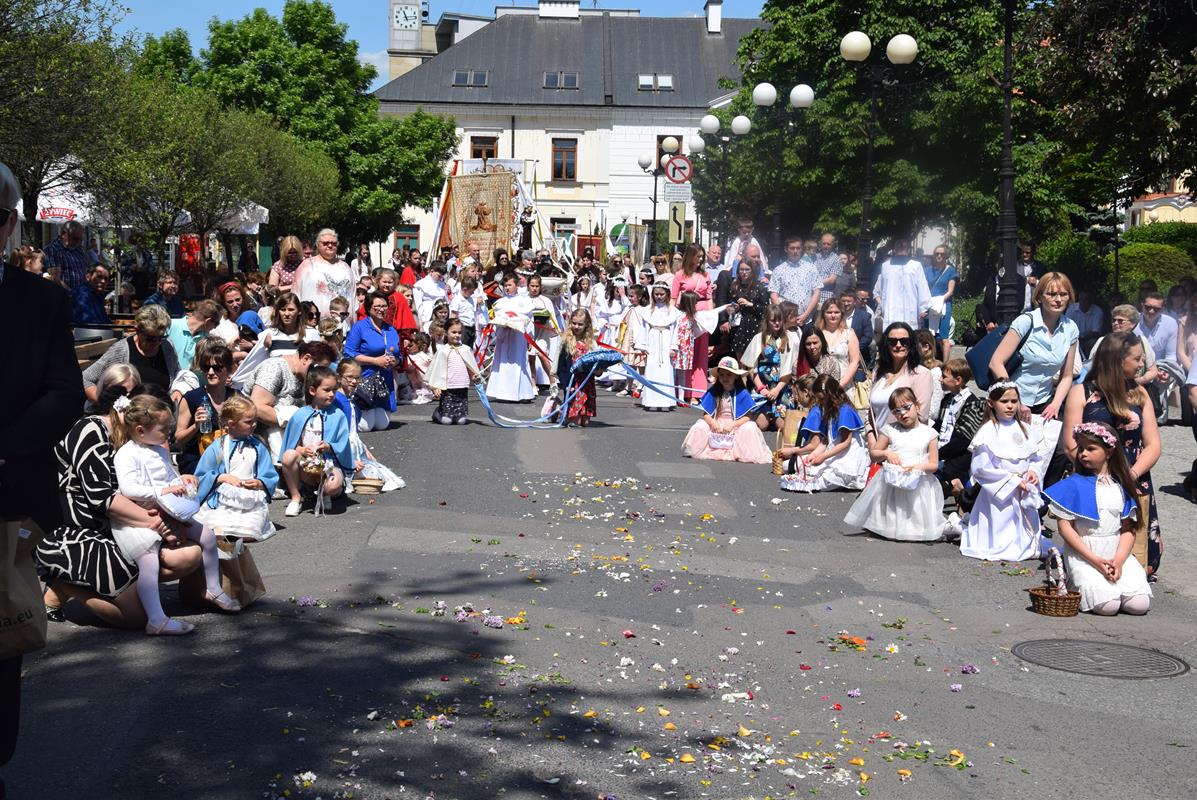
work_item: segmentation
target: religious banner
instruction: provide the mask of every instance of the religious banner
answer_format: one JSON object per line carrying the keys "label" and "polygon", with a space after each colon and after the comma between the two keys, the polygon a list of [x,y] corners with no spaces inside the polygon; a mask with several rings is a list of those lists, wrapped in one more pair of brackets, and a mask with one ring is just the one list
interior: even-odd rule
{"label": "religious banner", "polygon": [[511,239],[513,226],[513,179],[511,172],[454,175],[450,177],[449,200],[451,207],[447,226],[450,241],[461,246],[464,253],[466,242],[473,241],[478,244],[483,254],[488,254],[498,247],[506,248]]}

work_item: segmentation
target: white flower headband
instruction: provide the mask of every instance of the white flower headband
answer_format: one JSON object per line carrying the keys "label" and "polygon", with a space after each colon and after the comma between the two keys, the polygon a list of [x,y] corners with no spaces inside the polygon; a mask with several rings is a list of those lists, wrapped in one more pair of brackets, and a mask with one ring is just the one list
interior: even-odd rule
{"label": "white flower headband", "polygon": [[131,404],[132,402],[128,396],[122,395],[115,400],[112,405],[112,409],[122,414]]}
{"label": "white flower headband", "polygon": [[990,384],[989,391],[992,392],[1000,390],[1004,391],[1009,389],[1013,389],[1017,390],[1017,384],[1009,379],[1004,381],[996,382]]}

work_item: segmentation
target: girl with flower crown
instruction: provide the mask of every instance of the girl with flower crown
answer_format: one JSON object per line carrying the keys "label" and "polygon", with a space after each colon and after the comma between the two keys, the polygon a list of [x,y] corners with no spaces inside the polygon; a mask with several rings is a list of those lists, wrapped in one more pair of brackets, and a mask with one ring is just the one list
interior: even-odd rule
{"label": "girl with flower crown", "polygon": [[1067,547],[1068,580],[1070,587],[1081,594],[1081,610],[1107,616],[1121,612],[1136,615],[1148,613],[1152,594],[1144,568],[1131,554],[1135,538],[1136,497],[1140,489],[1113,428],[1101,422],[1084,422],[1071,428],[1069,437],[1073,444],[1078,472],[1046,489],[1050,510],[1059,520],[1059,531]]}
{"label": "girl with flower crown", "polygon": [[1040,454],[1041,434],[1039,428],[1027,426],[1018,419],[1020,396],[1017,386],[1011,381],[1001,381],[990,385],[986,418],[969,447],[972,454],[970,477],[979,490],[961,541],[961,554],[984,560],[1022,561],[1041,557],[1040,516],[1042,475],[1046,463]]}

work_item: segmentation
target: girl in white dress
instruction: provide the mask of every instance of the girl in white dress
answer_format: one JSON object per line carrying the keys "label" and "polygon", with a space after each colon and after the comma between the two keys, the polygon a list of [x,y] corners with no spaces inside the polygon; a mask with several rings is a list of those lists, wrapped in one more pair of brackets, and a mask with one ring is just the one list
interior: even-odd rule
{"label": "girl in white dress", "polygon": [[863,528],[885,538],[901,541],[936,541],[942,537],[945,524],[942,490],[934,475],[938,467],[938,436],[934,429],[919,421],[920,409],[914,391],[907,387],[900,387],[891,392],[888,403],[892,422],[881,429],[869,451],[873,461],[882,463],[882,469],[868,483],[848,512],[844,521],[853,528]]}
{"label": "girl in white dress", "polygon": [[654,388],[644,386],[641,391],[641,405],[648,411],[672,411],[676,404],[671,388],[674,384],[674,370],[671,354],[676,338],[676,328],[681,315],[679,311],[670,305],[670,285],[663,281],[659,281],[652,286],[650,305],[636,310],[640,330],[636,337],[636,348],[646,352],[644,378],[659,385]]}
{"label": "girl in white dress", "polygon": [[223,403],[220,410],[220,422],[225,434],[217,438],[205,450],[196,468],[196,476],[199,481],[197,497],[202,504],[195,518],[220,536],[233,537],[248,541],[261,541],[273,536],[276,531],[269,514],[269,501],[278,483],[279,477],[266,444],[254,435],[257,422],[256,406],[242,395],[233,395]]}
{"label": "girl in white dress", "polygon": [[[815,444],[812,450],[795,461],[795,472],[780,477],[781,490],[814,492],[835,489],[862,490],[865,486],[870,458],[864,435],[865,426],[837,380],[831,375],[819,375],[815,380],[813,388],[815,404],[801,426],[798,445]],[[782,447],[779,452],[784,458],[793,455],[799,448]]]}
{"label": "girl in white dress", "polygon": [[512,402],[530,402],[536,395],[536,390],[529,367],[527,333],[531,325],[530,319],[531,307],[527,297],[518,293],[518,281],[514,274],[508,274],[504,279],[503,288],[506,295],[495,303],[493,308],[494,330],[494,353],[486,390],[487,397]]}
{"label": "girl in white dress", "polygon": [[[550,364],[555,365],[560,354],[561,346],[561,332],[564,328],[564,322],[555,302],[542,293],[542,280],[540,275],[534,275],[528,278],[528,299],[534,332],[533,335],[536,346],[548,357]],[[539,386],[548,386],[551,382],[551,377],[542,364],[539,354],[532,350],[530,354],[535,372],[535,383]]]}
{"label": "girl in white dress", "polygon": [[[605,292],[596,297],[593,306],[593,317],[599,343],[617,348],[621,347],[621,325],[631,306],[626,290],[627,280],[619,276],[606,282]],[[610,369],[597,379],[599,383],[607,383],[613,391],[621,390],[626,382],[625,373],[617,369]]]}
{"label": "girl in white dress", "polygon": [[1081,610],[1100,615],[1114,615],[1120,611],[1137,616],[1149,611],[1152,594],[1144,567],[1131,554],[1135,538],[1136,497],[1139,491],[1114,430],[1102,423],[1089,422],[1076,425],[1072,430],[1077,447],[1077,473],[1049,487],[1045,492],[1052,512],[1059,519],[1059,531],[1067,546],[1066,557],[1069,587],[1081,593]]}
{"label": "girl in white dress", "polygon": [[[170,407],[166,402],[151,395],[139,395],[123,408],[124,429],[121,438],[125,440],[113,458],[120,494],[148,509],[157,509],[164,513],[168,501],[159,499],[171,495],[185,499],[177,505],[186,505],[185,498],[195,490],[198,480],[192,475],[180,477],[172,464],[167,444],[175,423]],[[146,632],[151,635],[182,635],[194,631],[192,623],[168,617],[162,607],[159,591],[159,553],[162,543],[162,536],[151,529],[112,525],[113,536],[123,555],[138,566],[137,594],[147,617]],[[216,537],[211,528],[188,520],[186,536],[200,543],[206,585],[205,600],[230,613],[240,611],[241,605],[224,593],[221,587]]]}
{"label": "girl in white dress", "polygon": [[989,412],[969,447],[972,454],[970,474],[979,491],[961,541],[961,554],[984,560],[1022,561],[1042,557],[1043,547],[1040,532],[1040,517],[1042,472],[1046,465],[1038,451],[1041,441],[1040,428],[1023,424],[1017,417],[1021,399],[1016,386],[1011,380],[991,384],[988,396]]}

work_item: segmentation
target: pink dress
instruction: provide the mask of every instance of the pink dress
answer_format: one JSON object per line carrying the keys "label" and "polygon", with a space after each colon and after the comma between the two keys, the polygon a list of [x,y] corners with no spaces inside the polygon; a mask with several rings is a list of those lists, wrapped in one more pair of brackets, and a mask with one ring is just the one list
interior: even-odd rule
{"label": "pink dress", "polygon": [[[682,446],[683,454],[692,458],[760,464],[772,463],[772,453],[766,443],[763,435],[757,425],[750,421],[735,428],[732,448],[711,448],[710,443],[711,429],[704,419],[699,420],[692,425],[685,438]],[[717,409],[716,418],[721,421],[730,422],[733,418],[730,398],[720,402]]]}
{"label": "pink dress", "polygon": [[[680,383],[693,390],[689,399],[702,396],[708,387],[709,347],[709,333],[696,326],[692,332],[694,357],[689,367],[677,367],[686,371]],[[673,276],[671,294],[675,304],[683,291],[694,291],[698,296],[696,310],[700,311],[712,309],[712,285],[705,272],[696,272],[688,277],[684,272],[677,272]]]}

